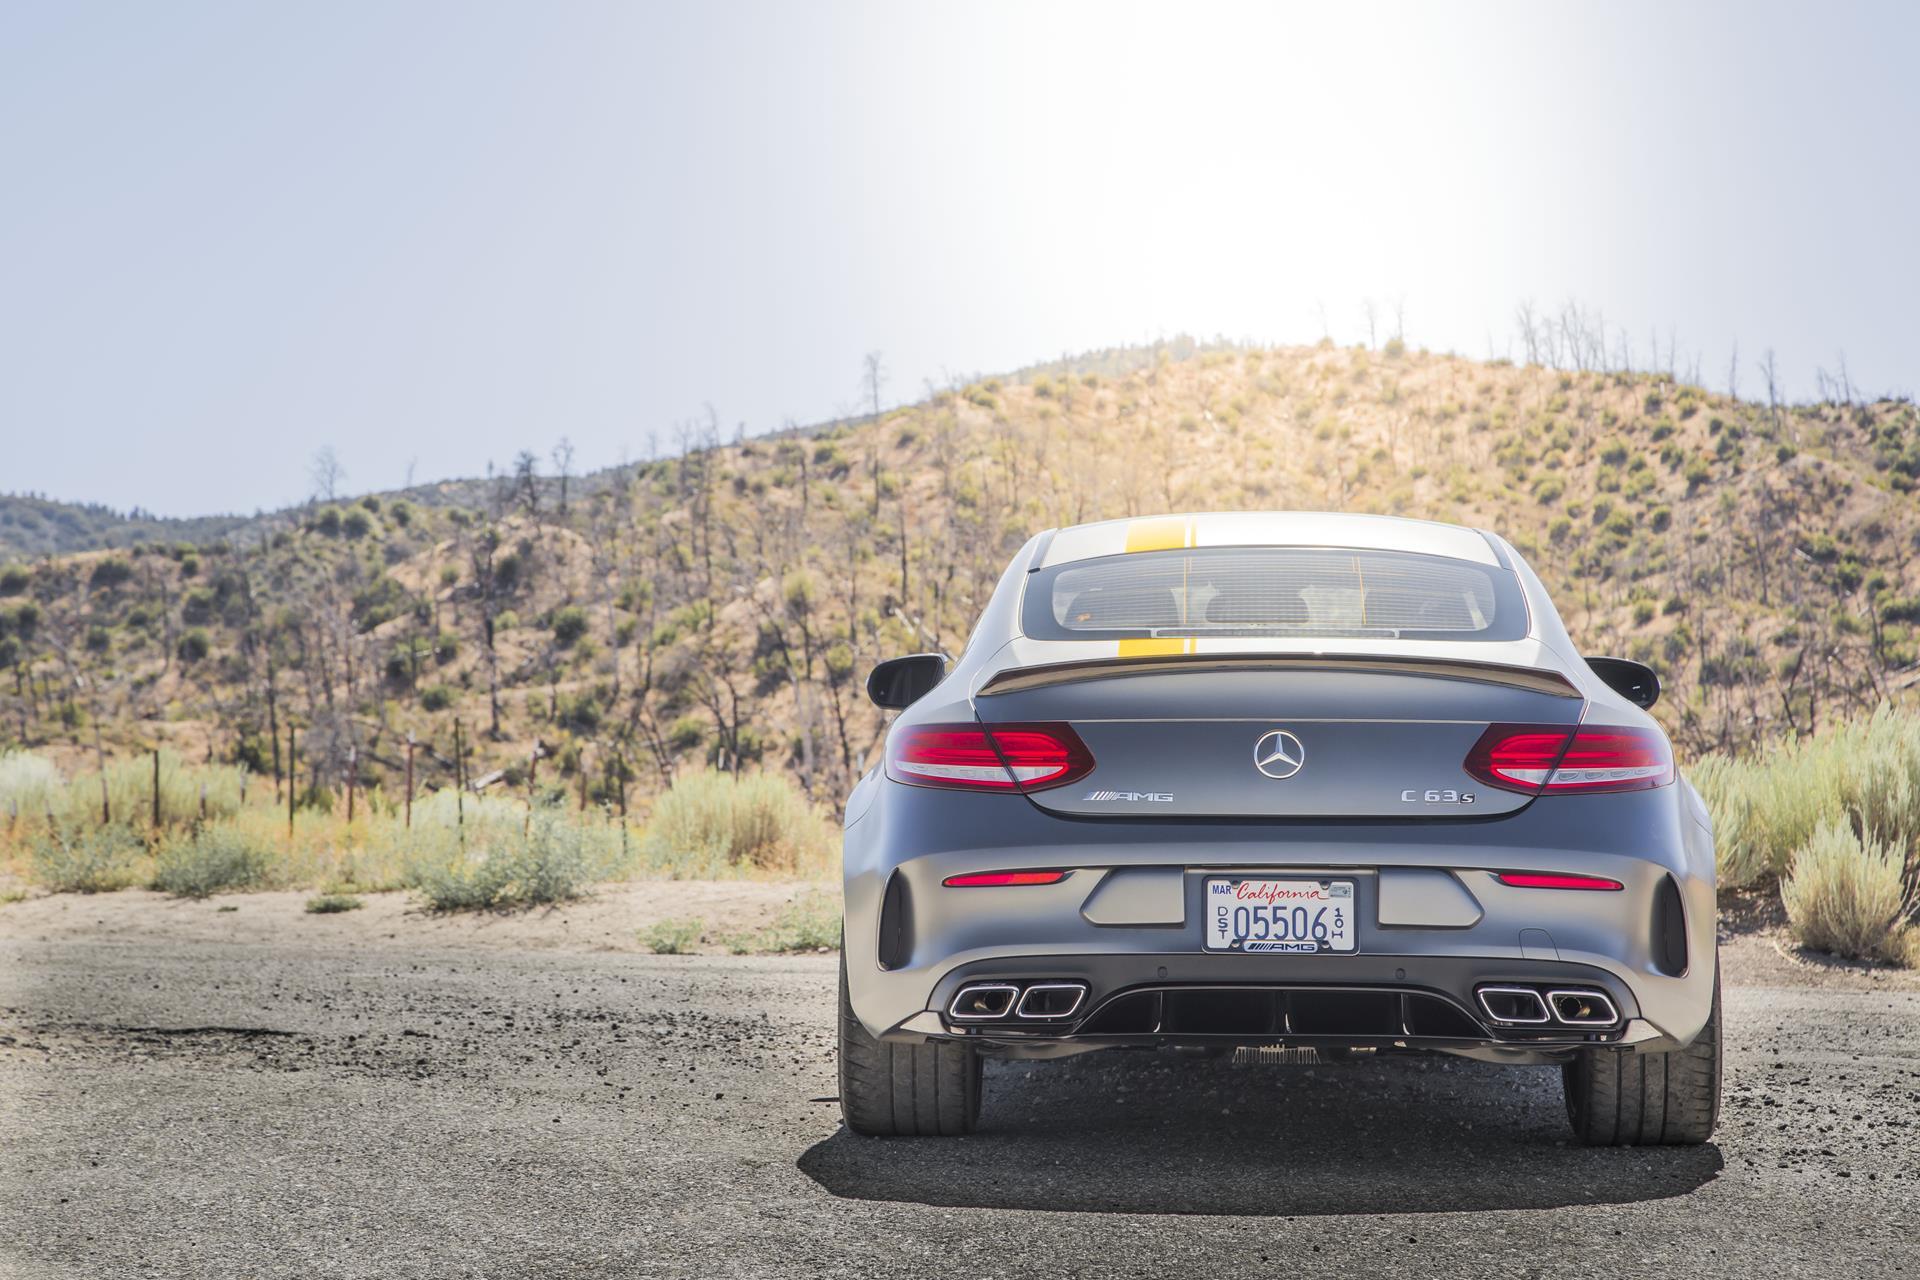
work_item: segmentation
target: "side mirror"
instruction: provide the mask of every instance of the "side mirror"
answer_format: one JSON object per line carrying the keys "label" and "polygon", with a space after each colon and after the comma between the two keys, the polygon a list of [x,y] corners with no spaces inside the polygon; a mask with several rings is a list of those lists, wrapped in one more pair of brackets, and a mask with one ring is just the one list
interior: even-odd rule
{"label": "side mirror", "polygon": [[905,656],[881,662],[872,671],[867,682],[868,696],[874,704],[884,709],[903,709],[930,692],[946,677],[946,659],[940,654],[923,653]]}
{"label": "side mirror", "polygon": [[1659,700],[1662,686],[1656,674],[1650,667],[1636,661],[1610,657],[1588,657],[1587,664],[1606,685],[1640,708],[1650,708]]}

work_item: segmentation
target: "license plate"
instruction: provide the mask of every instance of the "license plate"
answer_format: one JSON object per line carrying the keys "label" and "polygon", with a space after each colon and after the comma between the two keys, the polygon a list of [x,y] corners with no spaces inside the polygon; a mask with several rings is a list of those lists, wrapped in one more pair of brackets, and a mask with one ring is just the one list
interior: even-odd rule
{"label": "license plate", "polygon": [[1205,950],[1273,953],[1353,952],[1356,948],[1353,880],[1245,878],[1206,881],[1204,946]]}

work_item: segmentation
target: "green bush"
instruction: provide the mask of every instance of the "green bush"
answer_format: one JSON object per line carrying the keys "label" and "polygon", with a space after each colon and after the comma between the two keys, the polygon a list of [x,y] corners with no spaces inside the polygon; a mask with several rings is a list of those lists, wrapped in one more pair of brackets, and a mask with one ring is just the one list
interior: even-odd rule
{"label": "green bush", "polygon": [[90,586],[96,589],[111,589],[122,585],[131,580],[133,573],[131,566],[124,560],[109,557],[98,562],[91,572],[89,579]]}
{"label": "green bush", "polygon": [[121,889],[134,882],[136,862],[142,851],[141,844],[129,829],[119,824],[72,829],[56,826],[52,831],[37,838],[29,850],[29,865],[33,878],[51,891],[91,893]]}
{"label": "green bush", "polygon": [[437,684],[423,689],[420,694],[420,704],[423,709],[430,712],[444,711],[454,703],[456,695],[455,690],[446,684]]}
{"label": "green bush", "polygon": [[304,908],[307,913],[320,914],[339,913],[361,908],[364,904],[361,898],[348,894],[328,893],[315,896],[307,901]]}
{"label": "green bush", "polygon": [[757,932],[734,935],[725,940],[729,950],[736,954],[773,954],[837,949],[840,944],[842,919],[838,895],[823,891],[809,889],[786,905],[770,926]]}
{"label": "green bush", "polygon": [[252,840],[248,834],[231,826],[217,825],[174,839],[162,847],[152,885],[156,890],[180,897],[203,898],[224,890],[260,887],[267,882],[273,855]]}
{"label": "green bush", "polygon": [[484,826],[476,822],[463,841],[460,831],[417,832],[402,873],[403,884],[422,895],[435,911],[497,909],[565,901],[582,896],[593,883],[617,871],[614,861],[592,831],[552,811],[535,814],[524,834],[497,821]]}
{"label": "green bush", "polygon": [[833,843],[823,818],[785,776],[754,772],[737,778],[714,770],[682,775],[654,804],[643,843],[643,856],[651,869],[678,877],[713,878],[753,871],[793,872],[826,866]]}
{"label": "green bush", "polygon": [[1808,947],[1850,957],[1907,963],[1914,957],[1914,926],[1907,920],[1914,908],[1900,850],[1871,838],[1864,842],[1845,822],[1826,822],[1816,829],[1811,840],[1795,854],[1791,872],[1782,887],[1782,897],[1795,938]]}
{"label": "green bush", "polygon": [[700,942],[704,923],[696,918],[675,918],[661,921],[641,930],[639,936],[641,943],[655,954],[670,955],[687,954]]}
{"label": "green bush", "polygon": [[586,635],[589,625],[589,619],[586,610],[577,606],[567,606],[555,612],[551,624],[556,644],[562,648],[568,648]]}
{"label": "green bush", "polygon": [[201,628],[194,628],[183,634],[177,643],[176,652],[182,662],[191,664],[205,659],[211,653],[212,647],[211,639],[207,631]]}

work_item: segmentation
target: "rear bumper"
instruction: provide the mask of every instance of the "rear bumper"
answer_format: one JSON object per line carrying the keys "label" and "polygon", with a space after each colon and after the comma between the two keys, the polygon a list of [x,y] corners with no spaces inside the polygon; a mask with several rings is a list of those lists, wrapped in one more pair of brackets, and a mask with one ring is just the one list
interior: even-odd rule
{"label": "rear bumper", "polygon": [[[1692,1042],[1710,1013],[1716,936],[1711,841],[1683,786],[1625,795],[1553,798],[1496,821],[1401,823],[1152,823],[1073,820],[1044,814],[1020,797],[958,796],[878,781],[883,792],[861,810],[847,837],[847,957],[853,1010],[870,1032],[888,1039],[968,1038],[1003,1051],[1031,1053],[1131,1043],[1319,1043],[1442,1048],[1526,1062],[1601,1042],[1664,1050]],[[1351,878],[1355,883],[1356,953],[1303,955],[1208,953],[1201,935],[1201,903],[1207,877],[1254,872]],[[1084,981],[1088,994],[1071,1019],[1031,1027],[969,1025],[949,1017],[955,993],[972,981]],[[1551,1027],[1536,1031],[1493,1023],[1474,995],[1485,984],[1580,987],[1606,993],[1621,1017],[1605,1032]],[[1225,990],[1229,1032],[1206,1031],[1202,1019],[1099,1021],[1117,1003],[1143,994]],[[1498,870],[1560,871],[1610,877],[1626,887],[1618,893],[1528,889],[1499,884]],[[1068,868],[1059,884],[976,889],[945,888],[948,874],[1025,867]],[[1677,906],[1683,945],[1677,966],[1671,936],[1663,944],[1658,898]],[[1421,1009],[1452,1011],[1452,1018],[1417,1017]],[[1394,1020],[1411,999],[1415,1021]]]}

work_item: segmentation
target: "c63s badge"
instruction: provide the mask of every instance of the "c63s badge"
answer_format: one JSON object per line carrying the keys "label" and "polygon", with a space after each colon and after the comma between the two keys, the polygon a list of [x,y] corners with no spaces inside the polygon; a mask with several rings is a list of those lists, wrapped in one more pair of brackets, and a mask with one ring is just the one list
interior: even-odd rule
{"label": "c63s badge", "polygon": [[1405,789],[1400,792],[1400,800],[1406,803],[1449,804],[1472,805],[1476,800],[1475,792],[1463,792],[1451,789]]}

